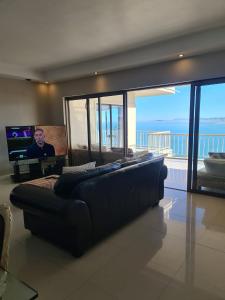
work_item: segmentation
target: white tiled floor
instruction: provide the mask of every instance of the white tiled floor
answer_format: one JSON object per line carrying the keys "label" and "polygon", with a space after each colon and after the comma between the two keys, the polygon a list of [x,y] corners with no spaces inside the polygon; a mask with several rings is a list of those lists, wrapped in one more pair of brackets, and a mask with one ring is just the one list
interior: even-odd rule
{"label": "white tiled floor", "polygon": [[169,188],[173,188],[182,190],[186,190],[187,188],[187,171],[188,163],[187,159],[179,159],[169,158],[165,158],[165,165],[166,165],[168,169],[168,173],[167,177],[165,181],[165,186]]}
{"label": "white tiled floor", "polygon": [[[155,299],[164,300],[177,299],[198,300],[225,299],[225,199],[193,194],[188,194],[184,192],[166,189],[164,198],[158,207],[149,210],[143,215],[88,251],[83,257],[76,259],[66,252],[36,237],[32,236],[23,227],[21,211],[12,207],[14,219],[10,255],[10,262],[9,269],[12,273],[38,290],[41,300],[49,299],[72,300],[110,300]],[[8,202],[8,195],[13,186],[6,177],[0,180],[0,194],[2,202]]]}

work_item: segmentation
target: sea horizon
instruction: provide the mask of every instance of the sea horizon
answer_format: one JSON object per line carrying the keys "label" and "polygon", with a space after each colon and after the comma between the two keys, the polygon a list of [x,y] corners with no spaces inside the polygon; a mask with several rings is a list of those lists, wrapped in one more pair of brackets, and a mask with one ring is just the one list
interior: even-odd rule
{"label": "sea horizon", "polygon": [[[149,142],[148,136],[148,132],[159,132],[168,131],[172,134],[179,134],[176,136],[171,135],[170,147],[174,156],[183,157],[187,157],[187,140],[183,137],[178,135],[181,134],[189,134],[189,119],[173,119],[171,120],[158,120],[140,121],[136,123],[136,127],[137,133],[136,141],[137,145],[143,146],[147,147]],[[202,159],[203,158],[208,156],[210,152],[225,152],[225,122],[225,118],[201,118],[200,121],[199,134],[200,132],[199,147],[199,153],[198,157]],[[162,139],[158,138],[158,142],[155,141],[156,144],[162,143]],[[215,136],[223,134],[224,136]],[[143,134],[140,132],[146,132]],[[203,134],[203,136],[200,135]]]}
{"label": "sea horizon", "polygon": [[[172,119],[170,120],[155,120],[137,121],[136,125],[136,129],[142,131],[140,130],[147,131],[169,131],[172,133],[176,133],[187,134],[189,131],[189,120],[187,119]],[[199,131],[203,134],[225,134],[225,118],[201,118],[200,121]]]}

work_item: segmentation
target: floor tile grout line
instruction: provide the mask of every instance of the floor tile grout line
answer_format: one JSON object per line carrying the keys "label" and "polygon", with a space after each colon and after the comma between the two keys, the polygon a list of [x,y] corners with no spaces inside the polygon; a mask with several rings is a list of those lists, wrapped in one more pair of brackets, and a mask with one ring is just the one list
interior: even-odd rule
{"label": "floor tile grout line", "polygon": [[201,242],[196,242],[196,245],[209,249],[217,252],[225,254],[225,250],[221,250],[207,245],[203,244],[199,243]]}
{"label": "floor tile grout line", "polygon": [[[107,259],[107,261],[96,270],[94,271],[93,272],[88,278],[86,278],[84,282],[78,287],[77,288],[76,292],[77,292],[90,281],[92,277],[102,269],[109,261],[110,260],[117,255],[118,255],[119,251],[119,250],[121,251],[122,249],[119,249],[118,252],[113,255]],[[66,299],[70,297],[69,296],[63,299],[61,300],[68,300]],[[74,291],[75,293],[75,290]]]}
{"label": "floor tile grout line", "polygon": [[174,278],[173,278],[170,279],[166,287],[162,292],[157,300],[163,299],[162,298],[164,295],[167,289],[172,285],[174,279],[175,277],[176,279],[176,276],[182,269],[185,264],[185,258],[179,267],[178,267],[174,274]]}

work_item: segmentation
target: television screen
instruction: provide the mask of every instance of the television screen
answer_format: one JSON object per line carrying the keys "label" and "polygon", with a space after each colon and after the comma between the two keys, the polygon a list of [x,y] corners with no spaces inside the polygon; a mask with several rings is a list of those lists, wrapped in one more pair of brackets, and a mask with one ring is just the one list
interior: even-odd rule
{"label": "television screen", "polygon": [[33,142],[34,126],[13,126],[9,127],[10,126],[6,127],[6,132],[8,148],[9,160],[12,161],[27,159],[27,148],[32,145]]}
{"label": "television screen", "polygon": [[67,143],[66,130],[65,126],[17,126],[19,127],[13,126],[15,127],[6,127],[7,142],[8,144],[9,160],[12,161],[26,159],[45,159],[49,157],[62,156],[67,155]]}
{"label": "television screen", "polygon": [[38,125],[40,126],[35,126],[34,141],[34,143],[38,145],[40,139],[44,139],[44,147],[46,147],[46,153],[44,153],[43,157],[62,156],[66,155],[67,153],[67,139],[66,130],[65,126],[46,126]]}

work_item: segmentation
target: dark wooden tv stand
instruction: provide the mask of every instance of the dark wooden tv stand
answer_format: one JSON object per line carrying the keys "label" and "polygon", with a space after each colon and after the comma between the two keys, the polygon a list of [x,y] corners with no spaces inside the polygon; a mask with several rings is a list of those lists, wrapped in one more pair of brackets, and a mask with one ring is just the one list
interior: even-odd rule
{"label": "dark wooden tv stand", "polygon": [[[34,179],[39,178],[44,176],[41,164],[41,162],[33,163],[28,163],[19,164],[18,161],[16,161],[13,166],[13,170],[14,172],[11,176],[11,177],[14,182],[22,182]],[[28,171],[26,172],[22,171],[22,169],[24,166],[28,167]]]}
{"label": "dark wooden tv stand", "polygon": [[[17,161],[14,162],[13,169],[14,173],[11,176],[12,180],[17,183],[39,178],[51,175],[60,175],[62,170],[62,167],[65,166],[66,160],[65,156],[57,156],[57,157],[41,160],[34,162],[25,161],[20,163]],[[26,167],[27,171],[25,171],[21,170],[25,167]]]}

